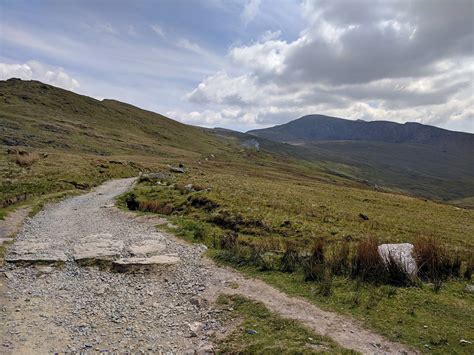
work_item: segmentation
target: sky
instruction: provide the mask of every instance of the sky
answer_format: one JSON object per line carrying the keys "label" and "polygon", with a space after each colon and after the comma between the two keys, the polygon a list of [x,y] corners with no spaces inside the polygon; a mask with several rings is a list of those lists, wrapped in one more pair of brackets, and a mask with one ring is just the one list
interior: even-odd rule
{"label": "sky", "polygon": [[448,129],[474,133],[474,0],[193,0],[129,1],[115,0],[51,1],[0,0],[0,80],[17,77],[27,80],[38,80],[99,99],[112,98],[160,113],[185,123],[209,127],[223,127],[242,131],[282,124],[307,114],[323,114],[350,119],[377,120],[424,123]]}

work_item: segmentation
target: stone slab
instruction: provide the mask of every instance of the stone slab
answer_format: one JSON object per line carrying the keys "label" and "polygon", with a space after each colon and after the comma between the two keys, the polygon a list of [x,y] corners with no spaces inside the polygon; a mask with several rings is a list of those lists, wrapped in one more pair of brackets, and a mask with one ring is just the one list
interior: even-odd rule
{"label": "stone slab", "polygon": [[164,251],[165,247],[163,244],[156,240],[150,239],[152,240],[145,240],[133,244],[128,247],[127,250],[132,256],[139,256],[143,257],[158,254]]}
{"label": "stone slab", "polygon": [[112,262],[112,267],[114,271],[121,272],[128,272],[143,271],[147,272],[154,271],[164,266],[169,266],[177,264],[180,260],[180,258],[176,256],[168,255],[156,255],[149,257],[136,257],[124,258],[116,260]]}
{"label": "stone slab", "polygon": [[27,241],[18,241],[13,244],[5,258],[5,262],[16,263],[46,264],[63,263],[67,261],[67,256],[64,251],[58,250],[57,246],[47,242]]}
{"label": "stone slab", "polygon": [[124,245],[123,241],[113,239],[111,234],[96,234],[85,237],[79,240],[73,250],[73,256],[74,260],[80,263],[92,263],[109,262],[120,257],[123,253]]}

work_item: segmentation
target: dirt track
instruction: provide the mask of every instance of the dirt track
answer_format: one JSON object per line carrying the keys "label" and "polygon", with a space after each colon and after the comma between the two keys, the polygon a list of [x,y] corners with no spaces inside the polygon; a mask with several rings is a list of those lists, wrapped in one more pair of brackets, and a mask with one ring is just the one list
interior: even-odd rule
{"label": "dirt track", "polygon": [[[163,220],[123,212],[110,206],[116,196],[126,191],[133,184],[133,179],[111,180],[88,194],[70,198],[59,203],[50,205],[32,219],[28,219],[17,237],[17,243],[44,242],[67,256],[67,261],[60,267],[49,268],[8,264],[4,268],[4,276],[0,280],[1,323],[0,336],[0,353],[42,353],[72,351],[143,351],[148,352],[169,351],[178,353],[209,350],[213,347],[209,336],[222,327],[213,310],[212,303],[219,293],[240,294],[262,302],[270,309],[286,317],[298,320],[318,333],[329,336],[341,345],[365,353],[398,353],[411,352],[407,347],[389,341],[363,327],[356,321],[321,309],[304,300],[290,297],[260,281],[245,278],[235,271],[217,266],[203,255],[205,247],[197,245],[190,245],[170,235],[157,232],[154,226]],[[94,267],[79,266],[73,259],[73,248],[82,239],[98,233],[107,233],[127,246],[139,242],[153,240],[162,244],[165,253],[177,255],[181,260],[178,264],[147,274],[116,273]],[[202,299],[210,301],[207,306]]]}

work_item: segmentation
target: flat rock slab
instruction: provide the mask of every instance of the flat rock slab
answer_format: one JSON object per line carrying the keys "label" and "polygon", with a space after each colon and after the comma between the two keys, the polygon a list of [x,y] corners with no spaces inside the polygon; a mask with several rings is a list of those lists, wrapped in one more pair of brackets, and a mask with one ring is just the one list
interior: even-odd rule
{"label": "flat rock slab", "polygon": [[15,263],[40,264],[50,264],[63,263],[67,261],[67,255],[62,251],[57,249],[57,246],[51,244],[46,242],[24,241],[18,241],[11,248],[5,259],[6,262]]}
{"label": "flat rock slab", "polygon": [[151,255],[158,254],[164,251],[165,247],[163,244],[156,240],[150,239],[152,240],[144,240],[140,242],[130,245],[126,250],[133,256],[139,256],[143,257]]}
{"label": "flat rock slab", "polygon": [[149,257],[136,257],[124,258],[116,260],[112,262],[112,270],[119,272],[135,272],[139,271],[144,272],[148,272],[155,271],[159,269],[164,266],[169,266],[177,264],[180,260],[180,258],[176,256],[168,255],[157,255]]}
{"label": "flat rock slab", "polygon": [[77,245],[73,248],[73,257],[76,262],[83,264],[99,264],[103,262],[110,262],[115,259],[121,257],[124,247],[123,241],[113,239],[111,234],[96,234],[85,237],[79,240]]}
{"label": "flat rock slab", "polygon": [[417,270],[417,266],[416,261],[413,256],[413,252],[414,246],[408,243],[400,243],[398,244],[383,244],[378,246],[378,252],[386,264],[389,260],[389,258],[396,262],[403,267],[407,274],[412,276],[416,275]]}

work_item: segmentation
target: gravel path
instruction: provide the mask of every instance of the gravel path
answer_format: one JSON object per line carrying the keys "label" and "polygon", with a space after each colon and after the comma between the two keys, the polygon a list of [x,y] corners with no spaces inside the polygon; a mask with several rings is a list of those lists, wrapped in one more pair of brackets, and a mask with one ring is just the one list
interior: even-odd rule
{"label": "gravel path", "polygon": [[[60,267],[5,265],[0,283],[0,353],[30,353],[114,351],[125,352],[205,353],[213,348],[209,337],[216,331],[224,331],[211,302],[221,293],[238,293],[263,302],[271,309],[287,317],[297,319],[319,333],[328,335],[343,346],[367,353],[399,353],[411,352],[399,344],[390,342],[367,330],[351,319],[323,311],[304,300],[289,297],[260,281],[247,279],[232,270],[218,267],[202,255],[205,246],[190,245],[169,235],[157,232],[155,226],[160,219],[123,212],[115,208],[104,208],[112,203],[115,197],[130,188],[134,179],[111,180],[88,194],[70,198],[62,202],[48,206],[33,218],[27,220],[17,237],[17,242],[46,242],[66,254],[68,261]],[[108,233],[128,246],[144,240],[154,239],[165,246],[163,253],[177,255],[182,260],[176,265],[168,266],[156,272],[143,274],[116,273],[94,267],[78,266],[72,257],[74,246],[83,238],[98,233]]]}

